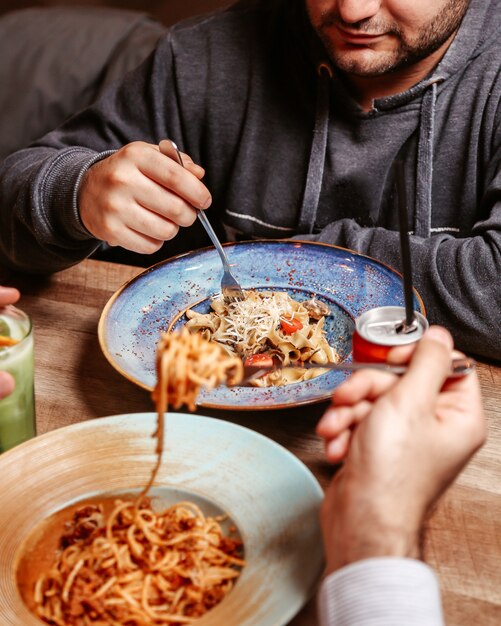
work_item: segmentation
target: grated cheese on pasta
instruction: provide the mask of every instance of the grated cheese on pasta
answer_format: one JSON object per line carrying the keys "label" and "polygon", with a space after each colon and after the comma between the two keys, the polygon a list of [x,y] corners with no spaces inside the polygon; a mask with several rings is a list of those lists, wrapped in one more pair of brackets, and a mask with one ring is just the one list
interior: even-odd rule
{"label": "grated cheese on pasta", "polygon": [[220,340],[226,339],[230,343],[238,342],[244,344],[263,343],[269,336],[272,330],[280,326],[280,318],[287,317],[294,317],[295,313],[289,299],[276,297],[275,293],[265,294],[257,294],[257,297],[248,297],[244,300],[234,302],[226,306],[225,319],[227,326],[220,336]]}
{"label": "grated cheese on pasta", "polygon": [[[238,355],[244,360],[253,355],[264,353],[271,354],[275,360],[285,366],[295,362],[309,362],[321,365],[339,360],[339,356],[326,340],[324,328],[325,316],[318,316],[317,305],[311,311],[311,301],[299,302],[293,299],[285,292],[247,290],[245,300],[227,304],[222,297],[214,298],[211,303],[211,313],[203,314],[190,309],[186,313],[188,320],[186,325],[191,332],[200,333],[208,340],[218,342],[230,355]],[[274,371],[252,382],[255,386],[279,385],[310,379],[320,374],[323,370],[311,369],[288,368]],[[300,324],[288,331],[285,324],[295,318]]]}

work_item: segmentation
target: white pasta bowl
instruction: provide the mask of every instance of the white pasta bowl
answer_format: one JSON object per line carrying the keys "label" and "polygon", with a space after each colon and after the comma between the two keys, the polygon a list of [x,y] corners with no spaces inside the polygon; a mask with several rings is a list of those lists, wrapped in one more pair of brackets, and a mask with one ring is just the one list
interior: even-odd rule
{"label": "white pasta bowl", "polygon": [[[167,415],[163,460],[153,488],[153,506],[189,498],[200,505],[206,514],[223,511],[231,517],[243,540],[246,564],[234,588],[219,604],[196,622],[201,626],[280,626],[286,624],[312,595],[322,571],[323,554],[318,515],[323,492],[313,475],[294,455],[264,436],[232,423],[196,415],[172,413]],[[0,513],[0,611],[2,626],[39,626],[43,623],[25,607],[18,588],[17,570],[34,533],[50,515],[79,501],[113,494],[136,493],[146,484],[155,461],[155,441],[151,436],[156,426],[156,414],[143,413],[107,417],[62,428],[31,440],[0,456],[3,503]],[[35,569],[40,566],[32,555],[26,559]]]}

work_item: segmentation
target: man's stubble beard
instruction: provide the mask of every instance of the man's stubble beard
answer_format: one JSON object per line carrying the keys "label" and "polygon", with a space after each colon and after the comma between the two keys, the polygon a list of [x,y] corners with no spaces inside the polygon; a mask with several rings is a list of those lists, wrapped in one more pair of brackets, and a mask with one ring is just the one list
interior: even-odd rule
{"label": "man's stubble beard", "polygon": [[[321,25],[315,28],[327,51],[332,61],[340,70],[349,74],[365,77],[375,77],[394,72],[414,64],[431,55],[447,41],[459,27],[470,0],[449,0],[440,13],[424,26],[413,40],[406,40],[398,25],[393,23],[385,23],[377,19],[370,19],[353,25],[345,25],[352,30],[357,30],[362,33],[382,32],[393,35],[399,45],[394,50],[374,52],[358,50],[338,52],[332,44],[327,34],[323,32],[322,26],[329,26],[339,23],[344,26],[338,15],[329,15],[325,16]],[[365,58],[360,58],[362,53]]]}

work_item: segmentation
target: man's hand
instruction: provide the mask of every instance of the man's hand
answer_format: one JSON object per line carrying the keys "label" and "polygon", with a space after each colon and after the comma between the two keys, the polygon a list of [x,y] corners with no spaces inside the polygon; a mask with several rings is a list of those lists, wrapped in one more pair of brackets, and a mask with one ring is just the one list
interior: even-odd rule
{"label": "man's hand", "polygon": [[[473,373],[461,379],[447,379],[453,353],[451,337],[445,329],[433,326],[415,348],[407,373],[400,379],[387,373],[366,370],[358,372],[334,392],[332,406],[318,424],[317,433],[326,439],[326,457],[332,461],[345,461],[328,489],[322,512],[322,523],[326,547],[328,573],[352,561],[377,556],[418,556],[420,530],[428,510],[485,440],[485,424],[477,376]],[[390,361],[403,362],[410,358],[410,348],[397,348],[390,353]]]}
{"label": "man's hand", "polygon": [[12,393],[15,387],[15,382],[13,377],[7,372],[0,372],[0,400],[6,397]]}
{"label": "man's hand", "polygon": [[184,168],[175,161],[162,153],[162,141],[159,146],[135,141],[125,146],[112,155],[93,165],[86,174],[79,189],[78,199],[80,216],[83,224],[93,236],[113,246],[118,245],[135,252],[149,254],[158,250],[164,242],[175,237],[180,227],[190,226],[196,219],[196,209],[206,209],[211,204],[211,194],[201,181],[205,171],[183,153]]}
{"label": "man's hand", "polygon": [[[20,296],[19,292],[17,289],[0,286],[0,307],[16,303]],[[0,400],[10,394],[14,389],[15,383],[13,378],[8,372],[0,372]]]}
{"label": "man's hand", "polygon": [[20,296],[20,292],[16,288],[0,286],[0,307],[15,303],[19,300]]}

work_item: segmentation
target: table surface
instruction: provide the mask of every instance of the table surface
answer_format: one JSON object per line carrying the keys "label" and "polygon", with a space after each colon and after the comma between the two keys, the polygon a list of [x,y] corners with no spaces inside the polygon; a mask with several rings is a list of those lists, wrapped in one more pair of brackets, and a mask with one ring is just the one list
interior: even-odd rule
{"label": "table surface", "polygon": [[[150,395],[123,378],[109,364],[101,352],[97,336],[97,325],[102,309],[110,296],[124,283],[140,272],[140,268],[92,260],[87,260],[74,267],[48,277],[23,278],[9,277],[8,283],[19,287],[22,291],[21,307],[33,317],[35,328],[35,356],[37,425],[39,434],[80,421],[111,415],[153,410]],[[425,559],[439,574],[447,626],[495,625],[501,622],[501,366],[479,362],[478,367],[488,424],[488,440],[437,506],[429,521],[425,544]],[[320,404],[274,411],[229,413],[202,408],[200,413],[225,419],[253,429],[273,439],[296,454],[312,471],[324,488],[334,472],[324,461],[322,444],[314,432],[315,424],[327,405]],[[291,626],[312,626],[316,623],[313,601],[291,622]]]}

